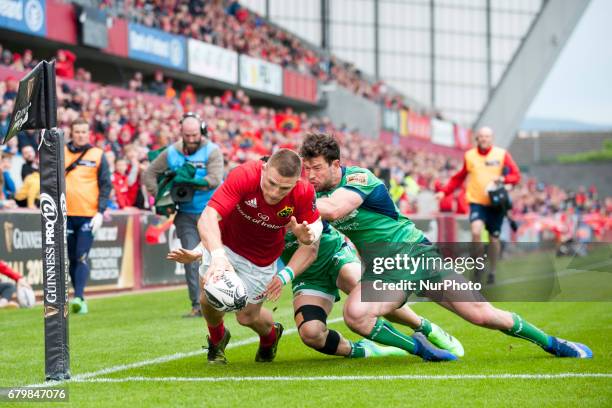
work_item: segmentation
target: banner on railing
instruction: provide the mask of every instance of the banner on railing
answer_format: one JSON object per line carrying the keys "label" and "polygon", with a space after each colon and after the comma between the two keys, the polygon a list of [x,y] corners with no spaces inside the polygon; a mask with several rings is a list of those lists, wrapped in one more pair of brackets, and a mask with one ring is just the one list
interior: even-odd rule
{"label": "banner on railing", "polygon": [[188,71],[193,74],[232,84],[238,83],[238,54],[234,51],[209,44],[193,39],[188,39]]}
{"label": "banner on railing", "polygon": [[240,55],[240,86],[259,91],[276,95],[281,95],[283,91],[283,70],[279,65],[244,55]]}

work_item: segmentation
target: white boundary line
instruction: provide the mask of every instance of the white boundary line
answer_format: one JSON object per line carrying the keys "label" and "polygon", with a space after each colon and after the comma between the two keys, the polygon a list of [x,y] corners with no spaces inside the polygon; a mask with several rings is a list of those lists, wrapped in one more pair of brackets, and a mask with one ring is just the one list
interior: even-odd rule
{"label": "white boundary line", "polygon": [[[197,355],[203,354],[205,350],[196,350],[196,351],[176,353],[175,354],[163,356],[152,359],[142,361],[128,364],[114,366],[87,373],[77,374],[68,380],[55,382],[50,382],[28,385],[25,387],[32,387],[36,388],[45,387],[52,385],[56,385],[68,382],[85,382],[96,377],[113,373],[132,369],[150,365],[160,364]],[[226,349],[231,349],[258,342],[259,335],[229,343]],[[290,335],[297,332],[297,328],[292,327],[284,331],[283,335]],[[337,317],[326,322],[331,324],[343,321],[343,317]]]}
{"label": "white boundary line", "polygon": [[[75,375],[69,380],[54,382],[48,382],[28,385],[25,387],[43,387],[62,384],[68,382],[121,382],[122,379],[101,379],[95,380],[95,377],[155,364],[161,364],[167,362],[190,357],[204,353],[204,350],[196,350],[196,351],[177,353],[143,361],[110,367],[92,372]],[[354,379],[376,379],[380,378],[395,379],[417,379],[424,378],[435,379],[430,376],[376,376],[372,378],[365,376]],[[260,338],[256,336],[231,343],[226,347],[229,349],[257,342]],[[611,377],[612,374],[582,374],[567,373],[563,374],[557,374],[554,376],[566,376],[558,378],[578,377],[579,376],[590,375],[598,377]],[[501,282],[494,286],[500,286],[523,281],[519,278],[516,278]],[[473,376],[467,375],[458,377],[464,379],[497,378],[490,376]],[[529,376],[531,374],[502,374],[503,378],[523,378],[519,376],[525,375]],[[569,275],[576,273],[568,268],[557,273],[558,276]],[[285,330],[284,334],[289,335],[297,332],[297,328],[293,327]],[[301,378],[305,380],[309,378],[315,378],[323,380],[330,377],[286,377],[289,378]],[[343,320],[342,316],[328,321],[329,325]],[[240,381],[240,377],[226,377],[225,381]],[[436,379],[452,379],[455,377],[451,376],[437,376]],[[283,377],[243,377],[246,381],[250,378],[285,378]],[[206,378],[197,378],[192,381],[212,381]],[[146,379],[148,377],[128,377],[136,380],[140,378]],[[182,377],[161,377],[164,378],[180,378],[175,381],[186,381],[179,379]],[[339,377],[339,379],[352,379],[349,377]],[[407,304],[413,304],[416,302],[410,302]],[[536,378],[545,378],[543,377],[533,377]]]}
{"label": "white boundary line", "polygon": [[476,374],[454,375],[382,375],[378,376],[368,375],[357,376],[353,375],[341,376],[261,376],[239,377],[146,377],[138,376],[122,378],[103,378],[75,379],[70,381],[77,383],[114,383],[137,382],[207,382],[211,383],[224,382],[257,382],[328,381],[378,381],[401,380],[482,380],[509,379],[547,380],[554,379],[581,378],[612,378],[612,373],[560,373],[556,374]]}

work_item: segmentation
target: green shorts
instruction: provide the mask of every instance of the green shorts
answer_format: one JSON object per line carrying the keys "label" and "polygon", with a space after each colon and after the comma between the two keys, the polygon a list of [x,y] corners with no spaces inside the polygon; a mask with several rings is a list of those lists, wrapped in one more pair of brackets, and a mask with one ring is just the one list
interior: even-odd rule
{"label": "green shorts", "polygon": [[337,281],[340,270],[347,264],[352,263],[359,263],[360,261],[354,249],[345,242],[336,253],[331,258],[323,257],[318,257],[310,267],[292,281],[292,289],[294,296],[301,292],[307,293],[312,291],[317,292],[334,301],[340,300],[340,294],[337,285]]}

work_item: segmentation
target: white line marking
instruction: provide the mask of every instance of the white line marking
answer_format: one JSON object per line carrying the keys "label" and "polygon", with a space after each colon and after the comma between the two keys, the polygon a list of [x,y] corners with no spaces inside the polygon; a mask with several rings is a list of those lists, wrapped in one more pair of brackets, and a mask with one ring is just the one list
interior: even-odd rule
{"label": "white line marking", "polygon": [[[39,388],[69,382],[77,382],[90,379],[99,376],[132,369],[150,365],[160,364],[184,358],[195,356],[204,353],[204,349],[188,352],[182,352],[133,363],[115,366],[87,373],[79,374],[75,375],[69,380],[54,382],[48,382],[28,385],[25,387]],[[249,338],[229,343],[226,349],[231,349],[258,342],[260,336],[254,336]],[[297,328],[292,327],[285,330],[283,335],[290,335],[297,332]],[[343,321],[342,316],[328,321],[328,324],[331,324]]]}
{"label": "white line marking", "polygon": [[288,382],[295,381],[363,381],[416,380],[484,380],[507,379],[532,379],[539,380],[575,378],[612,378],[612,373],[559,373],[557,374],[476,374],[454,375],[385,375],[375,376],[371,375],[355,376],[263,376],[237,377],[146,377],[138,376],[122,378],[96,378],[73,380],[70,382],[83,383],[114,383],[137,382],[261,382],[284,381]]}

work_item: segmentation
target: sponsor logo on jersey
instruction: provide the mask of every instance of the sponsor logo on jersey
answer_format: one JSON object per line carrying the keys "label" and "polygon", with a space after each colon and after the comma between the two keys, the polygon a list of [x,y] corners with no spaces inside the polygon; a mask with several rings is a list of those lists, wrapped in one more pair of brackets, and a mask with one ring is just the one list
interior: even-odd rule
{"label": "sponsor logo on jersey", "polygon": [[294,207],[289,206],[285,206],[284,208],[277,212],[278,217],[285,218],[283,217],[288,217],[294,214]]}
{"label": "sponsor logo on jersey", "polygon": [[354,174],[347,175],[347,184],[360,185],[367,185],[368,177],[366,173],[352,173]]}
{"label": "sponsor logo on jersey", "polygon": [[257,202],[256,198],[252,198],[254,199],[247,200],[246,199],[245,204],[253,208],[257,208]]}
{"label": "sponsor logo on jersey", "polygon": [[81,159],[80,161],[79,159],[78,165],[87,167],[92,168],[96,167],[97,165],[96,161],[86,160]]}

